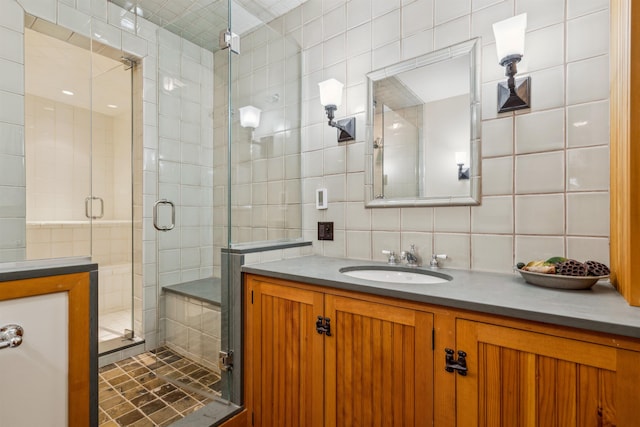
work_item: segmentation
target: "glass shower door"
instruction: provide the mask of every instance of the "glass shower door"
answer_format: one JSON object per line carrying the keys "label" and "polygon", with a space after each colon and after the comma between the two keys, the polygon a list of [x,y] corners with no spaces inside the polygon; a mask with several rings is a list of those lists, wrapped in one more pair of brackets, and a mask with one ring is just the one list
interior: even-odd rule
{"label": "glass shower door", "polygon": [[218,86],[214,87],[214,50],[218,49],[218,37],[202,40],[192,33],[185,33],[179,28],[195,28],[196,24],[226,28],[227,0],[213,3],[180,16],[172,24],[158,30],[158,128],[157,183],[153,217],[155,232],[157,276],[157,320],[156,375],[180,389],[200,406],[221,399],[221,371],[218,364],[221,336],[221,288],[219,236],[213,230],[218,220],[214,203],[218,198],[214,185],[220,174],[217,167],[223,153],[214,152],[214,120],[224,120],[225,115],[214,113],[214,93],[217,99]]}
{"label": "glass shower door", "polygon": [[72,33],[60,27],[38,26],[36,18],[30,18],[36,21],[33,28],[57,29],[50,34],[25,28],[25,147],[26,169],[26,259],[90,256],[99,265],[99,330],[100,352],[122,346],[122,337],[132,330],[132,250],[132,104],[131,69],[120,61],[120,52],[73,34],[74,43],[67,42]]}
{"label": "glass shower door", "polygon": [[132,177],[133,165],[132,82],[134,62],[117,60],[103,55],[92,54],[91,165],[91,193],[85,197],[85,215],[91,223],[92,260],[98,263],[99,271],[99,338],[101,342],[113,340],[109,346],[103,346],[102,351],[121,346],[124,340],[133,339],[133,194]]}

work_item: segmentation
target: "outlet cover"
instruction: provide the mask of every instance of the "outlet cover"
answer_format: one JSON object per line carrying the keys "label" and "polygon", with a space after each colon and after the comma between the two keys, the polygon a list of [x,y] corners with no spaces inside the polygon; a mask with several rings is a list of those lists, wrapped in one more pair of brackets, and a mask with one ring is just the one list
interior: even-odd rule
{"label": "outlet cover", "polygon": [[318,240],[333,240],[333,227],[334,223],[332,222],[318,222]]}

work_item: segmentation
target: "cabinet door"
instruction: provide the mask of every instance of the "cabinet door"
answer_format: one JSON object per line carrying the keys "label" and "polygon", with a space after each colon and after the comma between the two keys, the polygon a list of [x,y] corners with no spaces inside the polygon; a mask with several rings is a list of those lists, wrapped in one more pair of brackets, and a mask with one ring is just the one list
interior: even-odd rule
{"label": "cabinet door", "polygon": [[324,294],[280,285],[249,278],[248,282],[247,309],[247,330],[250,335],[246,341],[247,408],[253,408],[253,426],[275,427],[323,426],[323,336],[314,331],[317,316],[322,314]]}
{"label": "cabinet door", "polygon": [[325,295],[325,316],[330,319],[332,335],[325,338],[325,367],[326,375],[325,408],[326,426],[404,426],[433,425],[433,357],[432,342],[433,316],[429,313],[342,297]]}
{"label": "cabinet door", "polygon": [[[457,426],[512,426],[577,427],[631,425],[638,422],[633,413],[638,404],[636,393],[631,392],[638,379],[637,366],[638,360],[637,353],[582,341],[465,320],[457,320],[456,327],[458,349],[467,352],[468,376],[456,375],[457,403]],[[634,403],[628,400],[627,393],[633,394]]]}

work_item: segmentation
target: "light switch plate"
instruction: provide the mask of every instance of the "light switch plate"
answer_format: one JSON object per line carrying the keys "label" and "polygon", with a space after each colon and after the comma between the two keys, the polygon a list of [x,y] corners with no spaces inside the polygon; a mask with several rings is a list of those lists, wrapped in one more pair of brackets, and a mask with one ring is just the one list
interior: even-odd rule
{"label": "light switch plate", "polygon": [[318,222],[318,240],[333,240],[333,227],[334,223],[332,222]]}

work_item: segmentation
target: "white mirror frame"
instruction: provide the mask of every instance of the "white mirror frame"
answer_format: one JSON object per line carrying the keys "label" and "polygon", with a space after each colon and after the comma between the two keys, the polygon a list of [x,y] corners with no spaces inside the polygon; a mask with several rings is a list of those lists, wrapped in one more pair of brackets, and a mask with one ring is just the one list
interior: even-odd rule
{"label": "white mirror frame", "polygon": [[[481,197],[481,126],[480,73],[481,68],[480,39],[476,38],[391,65],[367,74],[368,98],[366,120],[365,162],[365,207],[372,208],[444,206],[480,205]],[[373,129],[374,121],[374,105],[373,83],[378,80],[407,71],[455,58],[469,56],[471,65],[469,71],[470,87],[470,159],[471,171],[469,196],[392,198],[376,199],[374,193],[374,169],[373,165],[374,157],[374,147]]]}

